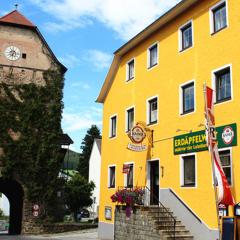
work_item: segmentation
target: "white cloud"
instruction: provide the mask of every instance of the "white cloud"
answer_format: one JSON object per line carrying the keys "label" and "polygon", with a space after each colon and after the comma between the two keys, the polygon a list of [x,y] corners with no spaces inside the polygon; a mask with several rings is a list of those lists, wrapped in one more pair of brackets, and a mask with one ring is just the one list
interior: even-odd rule
{"label": "white cloud", "polygon": [[62,57],[58,57],[59,61],[64,64],[67,68],[73,68],[80,65],[81,61],[79,58],[71,54],[66,54],[66,55]]}
{"label": "white cloud", "polygon": [[64,132],[72,132],[90,128],[92,124],[93,125],[97,125],[101,127],[102,123],[99,112],[102,110],[94,107],[87,110],[84,112],[78,113],[68,112],[66,111],[63,113],[62,126],[64,130]]}
{"label": "white cloud", "polygon": [[91,86],[87,83],[85,83],[81,81],[77,82],[75,82],[71,84],[71,87],[80,87],[86,90],[91,88]]}
{"label": "white cloud", "polygon": [[112,55],[98,50],[88,50],[85,55],[84,60],[91,63],[95,68],[92,69],[96,69],[101,70],[105,68],[109,68],[110,65],[112,60]]}
{"label": "white cloud", "polygon": [[138,0],[87,0],[28,0],[37,5],[44,11],[54,16],[57,21],[56,23],[48,23],[47,27],[53,31],[64,31],[75,28],[84,26],[90,24],[95,20],[96,20],[104,24],[109,28],[115,31],[122,40],[127,40],[135,35],[171,7],[180,1],[180,0]]}

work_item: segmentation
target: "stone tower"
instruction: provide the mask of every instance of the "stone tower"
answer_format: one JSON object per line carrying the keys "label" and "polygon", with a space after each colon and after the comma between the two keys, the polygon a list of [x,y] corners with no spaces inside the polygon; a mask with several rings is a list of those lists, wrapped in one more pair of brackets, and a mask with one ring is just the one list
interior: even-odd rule
{"label": "stone tower", "polygon": [[[38,28],[18,11],[15,10],[0,18],[0,83],[4,82],[8,84],[24,84],[33,83],[37,85],[44,86],[45,84],[43,76],[44,71],[51,69],[59,69],[63,75],[66,71],[66,67],[61,64],[56,57],[48,45]],[[10,203],[10,225],[9,234],[15,234],[36,232],[32,214],[32,205],[27,202],[25,195],[25,187],[17,180],[4,180],[0,178],[0,191],[6,195]],[[5,75],[13,72],[13,78],[6,78]],[[0,147],[0,155],[4,153]],[[0,168],[4,167],[0,161]]]}

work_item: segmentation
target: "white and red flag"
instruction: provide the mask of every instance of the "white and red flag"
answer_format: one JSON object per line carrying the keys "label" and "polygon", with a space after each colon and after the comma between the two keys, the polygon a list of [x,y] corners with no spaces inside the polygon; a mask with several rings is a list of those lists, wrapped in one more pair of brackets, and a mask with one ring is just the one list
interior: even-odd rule
{"label": "white and red flag", "polygon": [[206,137],[209,150],[212,156],[212,158],[214,169],[213,168],[214,173],[214,177],[216,178],[218,185],[218,204],[224,204],[227,205],[225,206],[234,205],[234,200],[232,195],[231,190],[221,164],[220,157],[219,157],[217,141],[215,127],[214,107],[213,94],[213,90],[210,88],[205,86],[204,92],[205,94],[205,109],[206,129],[206,133],[207,137]]}

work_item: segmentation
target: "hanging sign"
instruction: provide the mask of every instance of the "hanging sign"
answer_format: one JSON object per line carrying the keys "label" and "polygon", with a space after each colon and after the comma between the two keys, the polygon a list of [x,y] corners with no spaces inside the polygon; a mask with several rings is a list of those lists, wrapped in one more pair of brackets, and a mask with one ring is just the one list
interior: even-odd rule
{"label": "hanging sign", "polygon": [[134,143],[138,144],[142,143],[146,136],[146,134],[144,130],[141,126],[137,125],[133,127],[130,131],[129,137],[132,141]]}
{"label": "hanging sign", "polygon": [[143,145],[138,145],[129,143],[127,147],[128,149],[134,151],[139,152],[147,150],[147,146],[145,144]]}
{"label": "hanging sign", "polygon": [[147,146],[144,144],[142,144],[143,141],[146,137],[146,133],[144,129],[139,125],[135,125],[130,131],[128,135],[128,136],[132,142],[133,143],[129,143],[127,146],[128,149],[134,151],[139,152],[147,150]]}
{"label": "hanging sign", "polygon": [[[205,131],[201,131],[193,132],[192,133],[176,136],[175,136],[173,141],[174,155],[176,155],[186,153],[196,152],[208,150]],[[216,127],[218,146],[218,148],[224,148],[237,145],[237,126],[235,122],[234,124],[224,125],[225,126]]]}

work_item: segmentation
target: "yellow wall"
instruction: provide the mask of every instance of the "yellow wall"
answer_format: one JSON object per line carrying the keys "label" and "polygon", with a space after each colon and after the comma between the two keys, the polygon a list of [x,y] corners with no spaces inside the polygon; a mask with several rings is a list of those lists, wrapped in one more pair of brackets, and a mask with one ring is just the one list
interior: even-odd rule
{"label": "yellow wall", "polygon": [[[125,112],[128,107],[135,105],[135,121],[146,121],[146,99],[153,96],[158,95],[158,101],[159,117],[158,124],[151,127],[154,131],[154,139],[157,140],[186,133],[176,133],[177,128],[196,131],[204,129],[197,126],[204,122],[204,109],[203,84],[206,80],[207,85],[212,86],[212,80],[211,71],[228,64],[232,65],[233,100],[215,106],[216,124],[218,126],[233,123],[239,123],[240,110],[239,106],[240,98],[240,57],[240,0],[228,0],[228,16],[229,26],[221,31],[213,35],[210,34],[209,17],[209,8],[219,1],[212,0],[203,0],[198,4],[150,37],[123,57],[111,88],[104,103],[103,126],[101,183],[100,210],[100,222],[111,222],[104,219],[104,206],[113,206],[110,197],[117,189],[108,189],[108,165],[116,164],[116,186],[124,186],[124,177],[122,173],[122,166],[124,162],[134,161],[134,185],[142,186],[146,185],[146,165],[148,159],[160,159],[160,165],[164,167],[164,176],[160,178],[160,188],[172,188],[189,207],[211,228],[217,228],[216,215],[216,208],[214,202],[214,190],[212,186],[211,165],[210,155],[207,151],[196,153],[196,163],[197,171],[196,180],[197,184],[196,188],[180,188],[180,155],[173,155],[173,139],[156,143],[153,149],[149,152],[136,153],[126,149],[129,139],[125,132]],[[179,87],[182,83],[195,79],[196,99],[196,112],[191,114],[180,116],[179,109]],[[192,48],[180,53],[178,47],[178,28],[191,19],[193,20],[193,28],[194,44]],[[233,191],[237,202],[240,201],[240,184],[239,177],[240,161],[238,161],[240,156],[238,147],[232,147],[233,169]],[[151,70],[147,70],[147,48],[157,41],[159,42],[159,64]],[[126,64],[133,56],[135,60],[135,80],[126,83]],[[112,114],[117,114],[117,137],[109,140],[109,119]]]}

